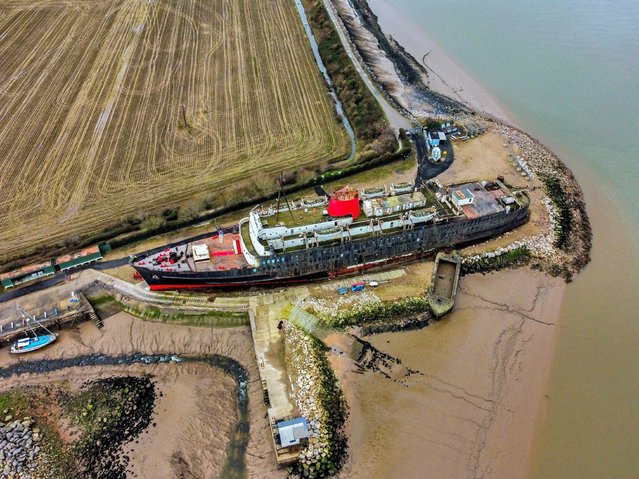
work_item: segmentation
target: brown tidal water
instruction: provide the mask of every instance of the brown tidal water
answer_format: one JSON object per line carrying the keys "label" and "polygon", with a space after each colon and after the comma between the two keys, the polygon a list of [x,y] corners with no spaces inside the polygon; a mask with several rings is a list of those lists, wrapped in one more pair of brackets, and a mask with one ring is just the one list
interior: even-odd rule
{"label": "brown tidal water", "polygon": [[[528,475],[529,479],[580,478],[639,478],[639,272],[639,211],[633,198],[639,177],[639,91],[636,84],[639,77],[639,3],[635,0],[534,0],[527,2],[451,0],[444,6],[433,0],[371,0],[371,4],[388,4],[394,9],[390,14],[408,18],[434,38],[444,51],[500,100],[516,123],[553,149],[573,171],[584,190],[594,235],[592,263],[566,288],[548,383],[530,457]],[[406,47],[419,59],[427,51],[412,51],[407,42]],[[391,32],[403,43],[402,31]]]}
{"label": "brown tidal water", "polygon": [[586,179],[582,182],[588,202],[588,210],[594,232],[591,264],[565,290],[550,377],[534,441],[528,477],[532,479],[577,478],[639,478],[639,322],[639,281],[636,231],[629,222],[615,211],[615,204],[603,195],[598,187]]}

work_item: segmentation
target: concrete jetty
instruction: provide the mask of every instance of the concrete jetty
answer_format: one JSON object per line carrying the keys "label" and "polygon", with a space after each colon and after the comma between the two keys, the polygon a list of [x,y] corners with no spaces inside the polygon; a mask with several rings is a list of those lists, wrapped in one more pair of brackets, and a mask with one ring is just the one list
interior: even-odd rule
{"label": "concrete jetty", "polygon": [[293,447],[284,447],[277,441],[277,422],[298,418],[300,414],[293,399],[293,386],[284,359],[284,333],[282,329],[282,321],[287,320],[293,303],[308,296],[309,292],[307,288],[301,287],[278,293],[256,296],[249,299],[249,316],[256,357],[265,401],[267,406],[268,419],[273,433],[273,442],[277,463],[283,465],[290,464],[298,459],[301,448]]}

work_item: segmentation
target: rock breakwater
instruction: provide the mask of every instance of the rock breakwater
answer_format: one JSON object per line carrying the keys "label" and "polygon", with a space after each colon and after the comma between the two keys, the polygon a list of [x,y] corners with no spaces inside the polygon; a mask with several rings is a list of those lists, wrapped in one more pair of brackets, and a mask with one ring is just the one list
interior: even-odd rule
{"label": "rock breakwater", "polygon": [[346,404],[334,373],[326,357],[326,348],[322,343],[308,335],[287,321],[284,325],[285,331],[285,352],[290,375],[294,383],[294,400],[302,416],[307,419],[311,433],[308,444],[300,455],[298,462],[292,471],[304,478],[322,478],[335,474],[342,464],[346,453],[347,442],[342,430],[347,415]]}

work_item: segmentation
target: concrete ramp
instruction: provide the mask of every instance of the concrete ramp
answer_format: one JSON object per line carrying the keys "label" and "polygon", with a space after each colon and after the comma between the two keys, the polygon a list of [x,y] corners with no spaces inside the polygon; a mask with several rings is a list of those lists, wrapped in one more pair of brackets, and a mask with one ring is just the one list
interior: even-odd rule
{"label": "concrete ramp", "polygon": [[298,306],[290,306],[288,316],[288,320],[296,326],[312,336],[324,342],[327,337],[332,334],[337,333],[338,332],[322,321],[317,317]]}

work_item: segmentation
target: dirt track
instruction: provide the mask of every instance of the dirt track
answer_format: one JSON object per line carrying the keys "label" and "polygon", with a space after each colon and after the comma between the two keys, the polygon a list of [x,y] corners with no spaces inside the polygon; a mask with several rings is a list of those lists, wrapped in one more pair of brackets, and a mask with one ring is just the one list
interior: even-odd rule
{"label": "dirt track", "polygon": [[313,59],[293,2],[282,0],[263,1],[135,0],[80,1],[14,0],[0,4],[0,56],[4,60],[0,75],[0,166],[0,262],[39,245],[91,233],[135,213],[183,202],[195,195],[211,194],[238,179],[246,179],[256,172],[274,171],[318,163],[348,152],[347,137],[336,120],[329,97]]}

